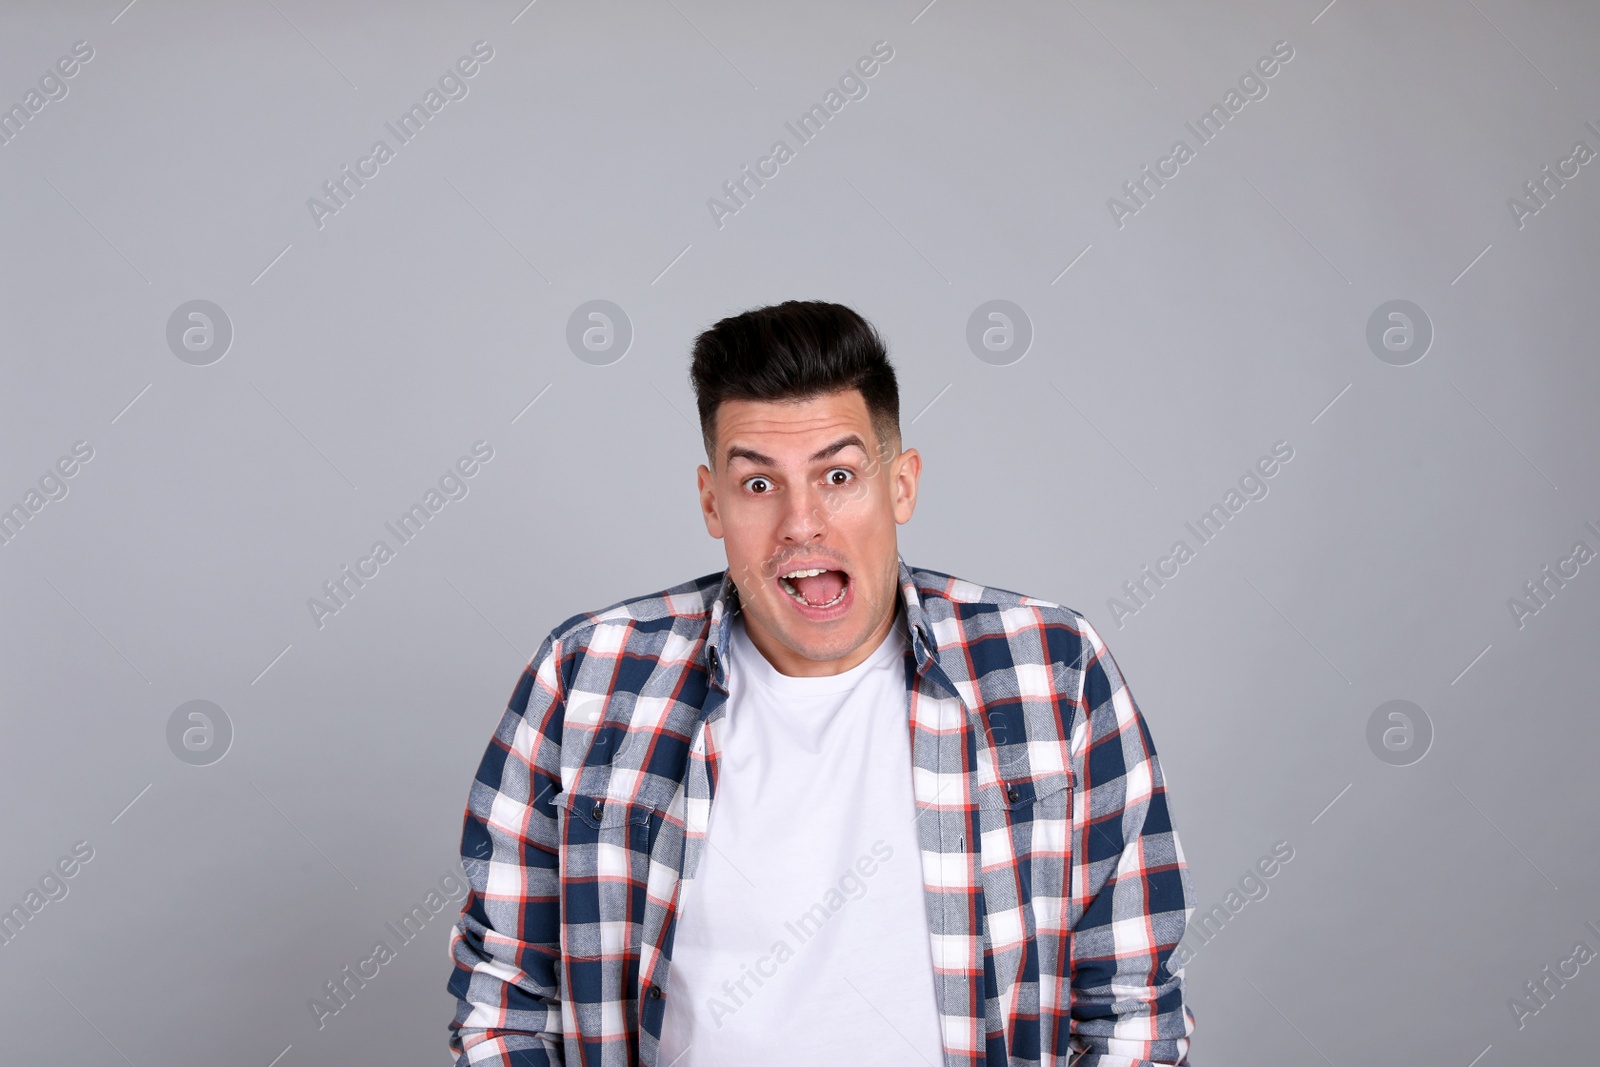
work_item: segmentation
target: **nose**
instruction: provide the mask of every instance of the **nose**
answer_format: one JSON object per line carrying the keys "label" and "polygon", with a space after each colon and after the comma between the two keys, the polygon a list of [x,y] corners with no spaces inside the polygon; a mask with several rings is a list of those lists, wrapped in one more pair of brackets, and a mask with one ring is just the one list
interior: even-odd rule
{"label": "nose", "polygon": [[814,487],[808,485],[802,489],[796,489],[791,496],[781,524],[781,532],[785,542],[802,544],[821,539],[827,533],[827,522],[821,498]]}

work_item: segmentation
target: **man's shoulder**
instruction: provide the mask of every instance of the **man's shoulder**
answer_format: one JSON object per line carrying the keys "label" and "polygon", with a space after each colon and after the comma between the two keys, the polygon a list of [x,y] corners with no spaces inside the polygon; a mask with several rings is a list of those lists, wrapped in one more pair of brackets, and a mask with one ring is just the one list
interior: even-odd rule
{"label": "man's shoulder", "polygon": [[939,649],[939,661],[952,682],[979,706],[1015,704],[1019,693],[1039,695],[1063,688],[1075,703],[1078,693],[1097,704],[1104,703],[1108,687],[1115,687],[1117,677],[1104,640],[1083,613],[1058,602],[926,568],[910,568],[922,609]]}
{"label": "man's shoulder", "polygon": [[624,598],[591,611],[579,612],[560,622],[550,633],[550,639],[570,648],[588,643],[599,629],[614,625],[650,629],[677,629],[708,625],[712,608],[726,572],[719,570],[680,582],[665,588]]}
{"label": "man's shoulder", "polygon": [[1008,618],[1029,621],[1035,625],[1064,626],[1080,634],[1093,630],[1085,616],[1074,608],[1051,600],[972,580],[925,567],[909,567],[923,611],[937,624],[951,619],[958,627],[1004,625]]}

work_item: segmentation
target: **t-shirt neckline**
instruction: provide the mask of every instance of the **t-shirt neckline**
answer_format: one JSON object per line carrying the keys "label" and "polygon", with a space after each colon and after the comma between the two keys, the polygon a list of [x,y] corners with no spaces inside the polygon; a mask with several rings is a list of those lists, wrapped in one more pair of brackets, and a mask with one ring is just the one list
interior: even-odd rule
{"label": "t-shirt neckline", "polygon": [[792,676],[781,673],[765,657],[751,640],[746,630],[742,614],[734,617],[732,629],[734,670],[743,671],[767,689],[788,696],[802,697],[835,694],[853,689],[873,669],[903,654],[907,646],[903,631],[903,609],[899,609],[889,631],[874,651],[862,662],[840,673],[822,676]]}

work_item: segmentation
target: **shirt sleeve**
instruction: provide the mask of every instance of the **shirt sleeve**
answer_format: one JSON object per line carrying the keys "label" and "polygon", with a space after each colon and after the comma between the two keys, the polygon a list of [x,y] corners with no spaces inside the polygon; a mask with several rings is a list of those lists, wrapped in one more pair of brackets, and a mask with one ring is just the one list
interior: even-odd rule
{"label": "shirt sleeve", "polygon": [[559,838],[554,799],[560,790],[560,744],[565,711],[560,672],[560,641],[548,635],[523,672],[476,772],[463,820],[461,854],[470,889],[450,936],[449,949],[454,965],[447,987],[458,1001],[448,1043],[459,1067],[561,1067],[563,1026],[559,996],[560,960]]}
{"label": "shirt sleeve", "polygon": [[1073,901],[1083,907],[1072,932],[1071,1029],[1075,1067],[1153,1067],[1186,1065],[1195,1018],[1185,1002],[1182,956],[1173,957],[1195,905],[1195,893],[1168,807],[1164,779],[1149,729],[1102,638],[1080,615],[1084,661],[1073,754],[1076,855],[1073,867]]}

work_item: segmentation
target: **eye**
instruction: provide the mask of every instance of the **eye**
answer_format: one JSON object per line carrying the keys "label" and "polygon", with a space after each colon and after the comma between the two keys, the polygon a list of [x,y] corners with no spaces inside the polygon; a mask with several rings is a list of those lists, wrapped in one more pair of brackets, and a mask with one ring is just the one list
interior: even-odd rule
{"label": "eye", "polygon": [[[844,467],[837,467],[829,470],[825,475],[825,480],[829,485],[836,486],[848,484],[854,477],[854,473],[851,469]],[[836,479],[834,475],[844,475],[843,480]]]}
{"label": "eye", "polygon": [[[744,481],[743,486],[746,490],[759,495],[763,495],[770,491],[771,484],[769,480],[763,476],[753,476]],[[759,489],[753,488],[756,484],[765,487]]]}

